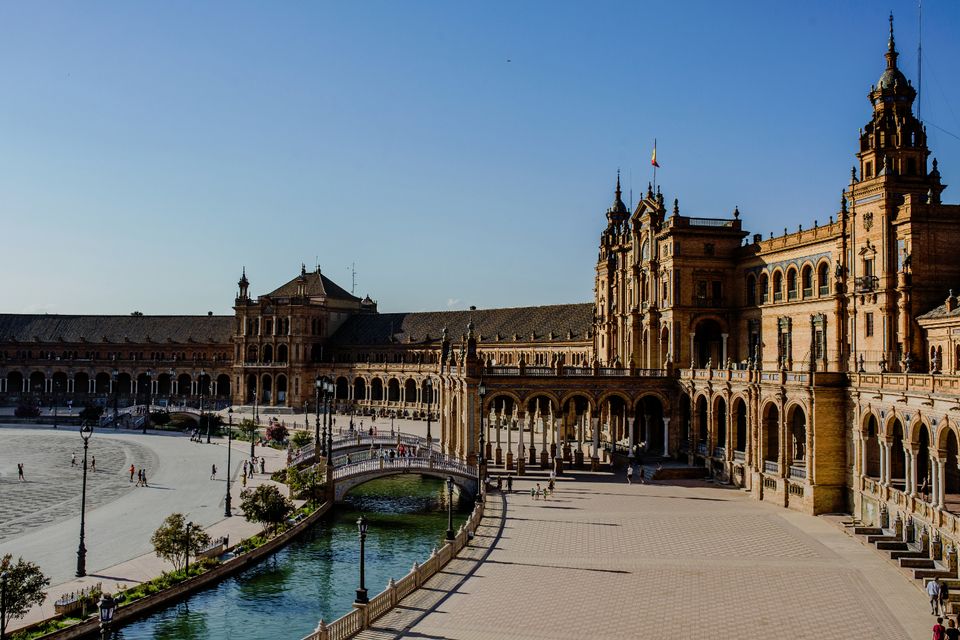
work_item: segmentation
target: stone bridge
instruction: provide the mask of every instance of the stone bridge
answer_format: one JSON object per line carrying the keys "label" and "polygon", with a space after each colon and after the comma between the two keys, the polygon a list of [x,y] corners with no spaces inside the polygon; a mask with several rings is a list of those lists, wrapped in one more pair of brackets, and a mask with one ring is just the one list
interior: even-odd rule
{"label": "stone bridge", "polygon": [[435,452],[426,457],[407,457],[390,459],[372,458],[335,467],[333,473],[335,501],[340,503],[348,492],[355,487],[375,479],[404,474],[412,474],[435,477],[444,480],[448,477],[452,477],[455,484],[462,490],[475,495],[478,489],[477,480],[477,467],[439,453]]}

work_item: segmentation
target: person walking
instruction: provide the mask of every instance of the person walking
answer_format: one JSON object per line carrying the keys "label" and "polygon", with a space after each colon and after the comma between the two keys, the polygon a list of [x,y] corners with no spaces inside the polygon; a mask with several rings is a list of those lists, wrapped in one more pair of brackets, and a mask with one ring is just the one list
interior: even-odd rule
{"label": "person walking", "polygon": [[261,474],[265,474],[265,457],[261,456],[260,459],[260,472]]}
{"label": "person walking", "polygon": [[130,477],[130,481],[132,484],[134,476],[135,472],[135,465],[131,464],[129,469]]}
{"label": "person walking", "polygon": [[945,636],[946,640],[960,640],[960,629],[957,628],[957,623],[953,618],[949,619],[948,618],[947,627],[945,631]]}
{"label": "person walking", "polygon": [[211,478],[209,479],[213,480],[216,479],[217,469],[216,465],[212,463],[211,474]]}
{"label": "person walking", "polygon": [[242,487],[246,489],[247,483],[247,477],[248,477],[246,468],[244,468],[242,474]]}
{"label": "person walking", "polygon": [[932,579],[927,584],[926,591],[929,597],[932,615],[938,615],[940,585],[938,579]]}
{"label": "person walking", "polygon": [[939,592],[938,596],[939,600],[939,609],[941,615],[946,616],[947,614],[947,609],[949,598],[949,585],[945,582],[940,582]]}
{"label": "person walking", "polygon": [[936,624],[932,627],[933,634],[932,636],[933,640],[944,640],[946,630],[942,623],[944,618],[938,616]]}
{"label": "person walking", "polygon": [[96,460],[95,456],[91,456],[91,468],[92,472],[96,472]]}
{"label": "person walking", "polygon": [[76,466],[76,452],[72,452],[71,457],[71,466],[74,467]]}
{"label": "person walking", "polygon": [[143,486],[147,487],[149,486],[147,480],[146,472],[145,469],[143,471],[142,469]]}
{"label": "person walking", "polygon": [[626,475],[626,479],[628,484],[632,484],[632,480],[634,471],[632,465],[628,465]]}
{"label": "person walking", "polygon": [[513,481],[512,475],[508,475],[507,478],[507,489],[508,493],[512,493]]}
{"label": "person walking", "polygon": [[17,465],[18,473],[18,480],[19,482],[23,482],[25,481],[24,472],[24,468],[22,463],[18,463]]}
{"label": "person walking", "polygon": [[134,487],[138,487],[142,486],[142,468],[141,470],[137,471],[137,481]]}

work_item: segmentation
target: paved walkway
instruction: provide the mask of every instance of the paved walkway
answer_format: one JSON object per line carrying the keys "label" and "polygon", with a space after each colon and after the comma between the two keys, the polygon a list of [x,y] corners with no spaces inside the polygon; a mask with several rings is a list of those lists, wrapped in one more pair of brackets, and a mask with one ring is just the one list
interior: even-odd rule
{"label": "paved walkway", "polygon": [[[0,524],[0,554],[9,553],[37,562],[53,580],[44,606],[33,608],[25,618],[11,622],[11,631],[55,614],[53,604],[59,596],[99,582],[109,591],[148,580],[173,567],[156,557],[149,542],[150,535],[166,516],[176,511],[185,512],[214,538],[227,534],[233,542],[260,532],[261,526],[246,521],[239,508],[242,488],[238,471],[249,450],[249,442],[233,441],[232,518],[224,518],[226,439],[215,439],[211,445],[191,443],[186,436],[166,434],[142,434],[108,431],[96,432],[91,440],[91,452],[96,444],[98,472],[88,473],[87,556],[88,577],[74,578],[79,526],[79,491],[57,491],[57,481],[68,477],[70,487],[79,483],[82,458],[82,443],[75,470],[70,464],[71,442],[81,440],[75,430],[26,429],[7,427],[0,430],[4,442],[18,442],[17,457],[28,460],[30,455],[42,457],[46,464],[28,464],[27,483],[16,483],[14,449],[5,448],[0,455],[0,515],[17,514],[12,525]],[[255,453],[266,458],[266,474],[255,474],[247,487],[270,482],[269,474],[286,465],[286,452],[258,446]],[[148,459],[148,488],[134,488],[129,481],[129,463]],[[210,480],[210,464],[218,465],[218,479]],[[35,515],[24,506],[38,505]]]}
{"label": "paved walkway", "polygon": [[823,520],[754,501],[739,491],[690,482],[679,485],[625,485],[582,473],[579,480],[562,479],[552,500],[535,502],[528,494],[530,481],[516,481],[517,493],[502,498],[494,493],[474,544],[444,570],[359,637],[368,640],[395,638],[503,639],[662,638],[740,638],[879,639],[928,638],[933,623],[924,595],[878,554]]}

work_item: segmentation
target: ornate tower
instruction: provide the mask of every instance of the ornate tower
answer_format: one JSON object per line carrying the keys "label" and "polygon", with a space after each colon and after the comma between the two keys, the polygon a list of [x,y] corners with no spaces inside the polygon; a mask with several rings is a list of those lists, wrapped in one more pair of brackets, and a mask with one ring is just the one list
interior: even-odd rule
{"label": "ornate tower", "polygon": [[236,301],[245,301],[249,300],[248,289],[249,291],[249,282],[246,276],[244,266],[241,278],[238,282],[239,293]]}
{"label": "ornate tower", "polygon": [[622,199],[619,171],[618,173],[613,204],[606,212],[607,226],[601,235],[595,286],[595,351],[597,359],[605,365],[613,366],[621,352],[621,347],[625,336],[622,324],[623,313],[627,311],[622,291],[623,274],[628,263],[629,235],[629,212]]}

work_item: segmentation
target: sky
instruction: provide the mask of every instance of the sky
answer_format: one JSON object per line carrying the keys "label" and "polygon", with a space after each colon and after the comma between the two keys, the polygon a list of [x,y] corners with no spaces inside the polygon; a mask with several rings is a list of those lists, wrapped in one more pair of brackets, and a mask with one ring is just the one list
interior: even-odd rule
{"label": "sky", "polygon": [[[185,2],[0,2],[0,272],[4,273],[0,313],[229,314],[244,266],[254,295],[267,293],[297,275],[303,262],[350,290],[355,266],[356,295],[370,295],[384,312],[540,305],[592,301],[597,247],[619,168],[626,198],[636,200],[651,178],[650,150],[657,139],[660,185],[668,202],[678,197],[682,215],[726,217],[738,206],[746,229],[764,236],[835,215],[855,158],[857,130],[871,118],[867,93],[884,69],[889,11],[893,9],[901,68],[917,85],[917,0],[822,2],[513,2]],[[923,5],[923,117],[945,184],[960,185],[960,89],[954,68],[960,57],[960,2],[928,0]],[[960,201],[949,187],[943,200]]]}

